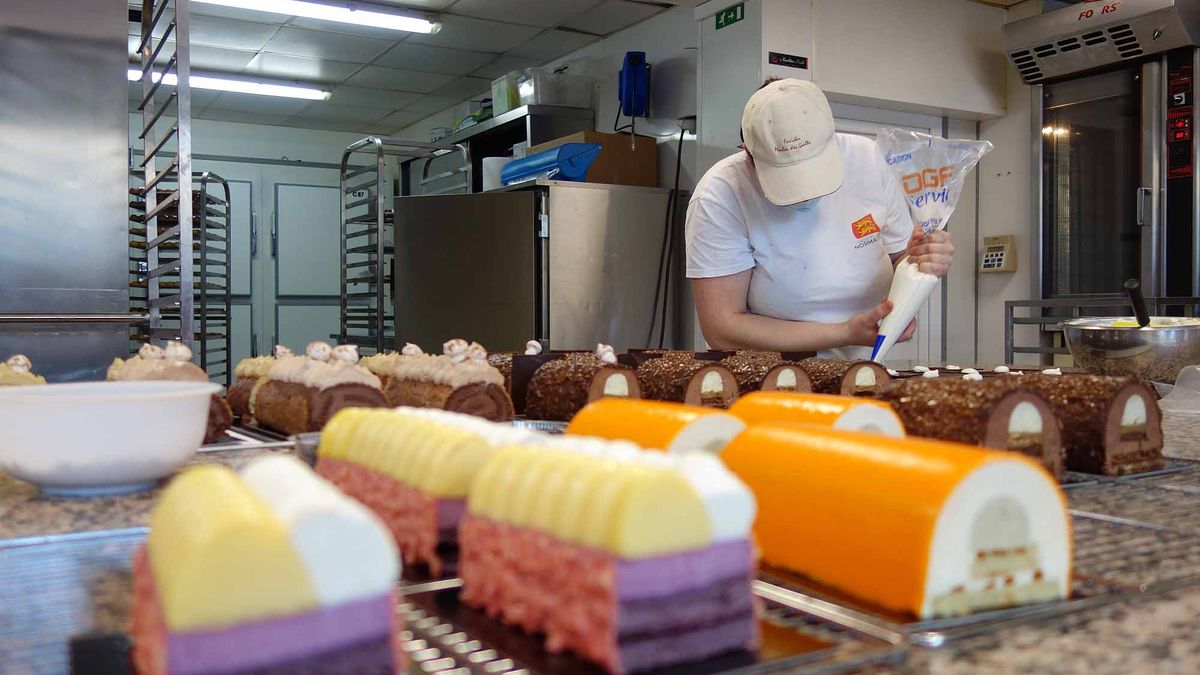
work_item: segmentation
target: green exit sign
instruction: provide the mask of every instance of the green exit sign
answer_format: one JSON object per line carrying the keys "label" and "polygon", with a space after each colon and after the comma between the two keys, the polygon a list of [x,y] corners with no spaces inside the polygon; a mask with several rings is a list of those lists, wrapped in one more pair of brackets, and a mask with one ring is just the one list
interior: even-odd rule
{"label": "green exit sign", "polygon": [[715,28],[718,30],[743,20],[745,15],[744,3],[740,3],[718,11],[715,15]]}

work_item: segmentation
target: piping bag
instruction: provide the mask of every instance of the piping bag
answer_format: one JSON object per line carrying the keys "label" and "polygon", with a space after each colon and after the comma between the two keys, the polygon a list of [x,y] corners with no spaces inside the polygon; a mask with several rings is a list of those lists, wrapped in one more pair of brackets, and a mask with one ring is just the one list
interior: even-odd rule
{"label": "piping bag", "polygon": [[[903,190],[912,218],[926,234],[944,229],[959,200],[966,178],[976,165],[994,146],[988,141],[956,140],[944,139],[904,129],[886,128],[877,133],[877,144],[884,159],[895,174]],[[892,312],[881,321],[871,359],[880,363],[937,286],[940,278],[921,271],[905,257],[897,264],[888,297],[894,306]]]}

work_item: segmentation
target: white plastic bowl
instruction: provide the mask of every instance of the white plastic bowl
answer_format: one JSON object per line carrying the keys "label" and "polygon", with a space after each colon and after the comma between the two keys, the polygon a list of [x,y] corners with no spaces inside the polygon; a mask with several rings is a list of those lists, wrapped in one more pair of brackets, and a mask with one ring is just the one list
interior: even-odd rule
{"label": "white plastic bowl", "polygon": [[211,397],[221,389],[213,383],[164,381],[125,381],[9,387],[0,387],[0,468],[21,479],[37,484],[43,492],[67,496],[85,496],[130,492],[148,488],[158,479],[169,475],[189,461],[203,441]]}

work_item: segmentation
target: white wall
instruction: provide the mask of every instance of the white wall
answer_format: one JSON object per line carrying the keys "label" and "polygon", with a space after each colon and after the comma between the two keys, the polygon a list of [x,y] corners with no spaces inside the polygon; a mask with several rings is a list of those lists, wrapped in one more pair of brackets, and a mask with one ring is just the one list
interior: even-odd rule
{"label": "white wall", "polygon": [[[978,360],[985,363],[1001,363],[1004,356],[1004,301],[1028,299],[1033,295],[1029,265],[1035,233],[1031,215],[1032,159],[1032,88],[1022,82],[1014,67],[1006,66],[1007,112],[1003,117],[980,122],[980,136],[994,144],[996,149],[983,159],[979,168],[979,243],[986,235],[1015,234],[1019,268],[1016,273],[984,274],[978,276]],[[1041,13],[1040,0],[1027,0],[1008,11],[1008,20],[1013,21]],[[1018,340],[1026,344],[1034,343],[1036,327],[1023,327]]]}
{"label": "white wall", "polygon": [[[340,162],[342,153],[348,145],[366,136],[365,132],[361,134],[194,119],[192,123],[192,154],[251,159],[284,160],[336,164]],[[130,146],[140,150],[143,144],[138,138],[142,124],[140,112],[129,115]],[[173,146],[173,142],[168,144],[168,150]]]}
{"label": "white wall", "polygon": [[973,119],[1005,114],[1005,60],[1002,50],[1002,28],[1005,18],[1005,10],[963,0],[813,0],[815,53],[812,64],[813,78],[833,99],[875,105],[885,102],[888,109],[909,110]]}

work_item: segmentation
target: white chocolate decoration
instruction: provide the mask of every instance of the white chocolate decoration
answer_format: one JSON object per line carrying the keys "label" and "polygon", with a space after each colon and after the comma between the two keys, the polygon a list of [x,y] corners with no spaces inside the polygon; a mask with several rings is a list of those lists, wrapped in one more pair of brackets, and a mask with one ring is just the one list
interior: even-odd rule
{"label": "white chocolate decoration", "polygon": [[719,372],[715,371],[710,371],[704,375],[701,384],[701,394],[720,394],[724,392],[724,382]]}
{"label": "white chocolate decoration", "polygon": [[1009,367],[1003,365],[999,365],[993,369],[995,373],[1009,373],[1010,371]]}
{"label": "white chocolate decoration", "polygon": [[856,387],[866,387],[875,386],[877,383],[876,375],[873,368],[869,367],[864,367],[858,369],[855,375],[855,381],[854,383]]}
{"label": "white chocolate decoration", "polygon": [[895,377],[899,376],[899,372],[896,370],[891,368],[887,368],[886,370],[890,376]]}
{"label": "white chocolate decoration", "polygon": [[982,375],[977,372],[969,373],[965,373],[961,376],[963,380],[976,381],[981,381],[984,379]]}
{"label": "white chocolate decoration", "polygon": [[776,382],[776,386],[780,388],[795,388],[797,384],[796,372],[791,368],[784,368],[777,375]]}
{"label": "white chocolate decoration", "polygon": [[1017,376],[1024,375],[1024,371],[1013,371],[1009,372],[1010,375]]}
{"label": "white chocolate decoration", "polygon": [[929,367],[922,365],[918,365],[913,367],[913,371],[917,373],[922,373],[929,372]]}
{"label": "white chocolate decoration", "polygon": [[1123,409],[1120,423],[1122,427],[1131,426],[1138,426],[1146,424],[1147,420],[1147,407],[1146,402],[1143,396],[1135,394],[1128,399],[1125,404]]}
{"label": "white chocolate decoration", "polygon": [[336,361],[354,364],[359,361],[358,345],[348,344],[335,346],[332,351],[332,359]]}
{"label": "white chocolate decoration", "polygon": [[616,373],[608,376],[605,381],[603,393],[605,396],[622,397],[629,397],[629,392],[628,379],[624,374]]}
{"label": "white chocolate decoration", "polygon": [[1027,401],[1022,401],[1015,406],[1010,417],[1008,430],[1010,434],[1026,433],[1039,434],[1043,432],[1043,417],[1035,405]]}
{"label": "white chocolate decoration", "polygon": [[388,592],[397,580],[400,568],[399,558],[392,536],[376,515],[317,475],[293,457],[274,455],[253,461],[241,470],[240,479],[280,520],[307,573],[313,591],[321,605],[326,607],[377,596]]}
{"label": "white chocolate decoration", "polygon": [[305,353],[307,358],[315,362],[325,362],[329,361],[332,355],[332,348],[327,343],[319,341],[313,341],[306,346]]}
{"label": "white chocolate decoration", "polygon": [[978,374],[979,372],[977,369],[968,367],[969,368],[964,368],[962,371],[964,375],[969,374]]}
{"label": "white chocolate decoration", "polygon": [[140,346],[137,354],[144,359],[163,359],[165,356],[164,351],[162,348],[150,343],[146,343]]}
{"label": "white chocolate decoration", "polygon": [[295,355],[294,354],[291,349],[283,345],[275,345],[273,349],[272,356],[277,359],[290,357]]}
{"label": "white chocolate decoration", "polygon": [[192,352],[190,348],[182,342],[174,341],[169,341],[166,345],[163,351],[164,357],[169,360],[179,362],[191,361],[192,357]]}
{"label": "white chocolate decoration", "polygon": [[461,363],[467,359],[467,352],[469,345],[465,340],[457,338],[448,341],[443,344],[443,354],[448,357],[454,363]]}
{"label": "white chocolate decoration", "polygon": [[951,371],[959,371],[963,369],[960,366],[952,364],[947,364],[945,367],[946,370]]}
{"label": "white chocolate decoration", "polygon": [[617,363],[618,361],[612,346],[601,343],[598,343],[594,353],[595,357],[604,363],[612,365]]}
{"label": "white chocolate decoration", "polygon": [[1063,375],[1061,368],[1049,368],[1042,371],[1042,374],[1047,375]]}
{"label": "white chocolate decoration", "polygon": [[7,359],[6,363],[14,373],[23,375],[31,372],[32,366],[30,359],[26,356],[21,354],[16,354]]}
{"label": "white chocolate decoration", "polygon": [[540,342],[536,340],[530,340],[526,342],[524,354],[527,355],[532,356],[541,355],[543,348]]}
{"label": "white chocolate decoration", "polygon": [[487,362],[488,354],[485,348],[477,342],[471,342],[466,351],[467,359],[474,362]]}
{"label": "white chocolate decoration", "polygon": [[926,379],[932,379],[939,378],[940,374],[938,370],[934,369],[935,370],[928,370],[922,373],[922,377]]}
{"label": "white chocolate decoration", "polygon": [[401,354],[405,356],[415,356],[424,354],[423,350],[418,345],[411,343],[406,343],[401,350]]}

